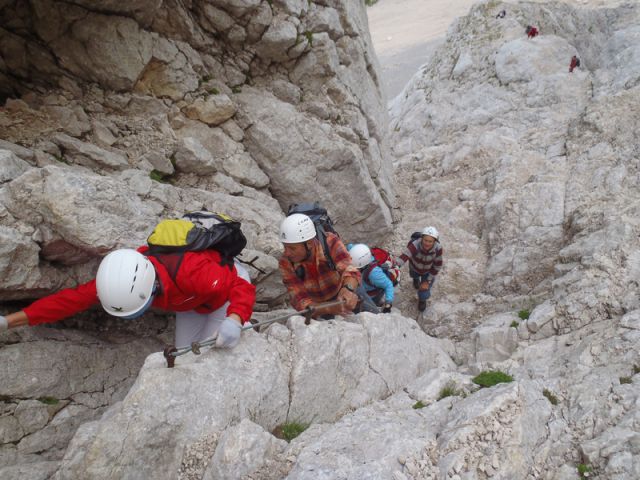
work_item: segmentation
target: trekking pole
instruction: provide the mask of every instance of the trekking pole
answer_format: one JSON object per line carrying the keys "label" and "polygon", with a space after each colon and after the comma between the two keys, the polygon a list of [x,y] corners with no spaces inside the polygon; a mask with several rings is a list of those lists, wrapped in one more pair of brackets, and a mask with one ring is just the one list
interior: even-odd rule
{"label": "trekking pole", "polygon": [[[200,355],[202,347],[214,345],[218,337],[215,336],[200,342],[192,342],[190,346],[177,348],[173,345],[169,345],[164,349],[163,354],[167,362],[167,367],[172,369],[175,365],[175,361],[176,357],[192,352],[196,355]],[[301,315],[305,317],[305,324],[309,325],[313,313],[318,309],[333,307],[343,304],[344,300],[337,300],[318,304],[314,307],[309,307],[302,311],[292,313],[254,324],[243,327],[241,327],[241,331],[270,324],[279,321],[284,320],[296,315]]]}
{"label": "trekking pole", "polygon": [[303,315],[306,319],[309,315],[309,319],[317,309],[327,308],[337,306],[344,303],[343,299],[338,301],[334,301],[318,304],[314,307],[307,307],[305,310],[284,315],[276,318],[255,323],[242,327],[241,330],[248,330],[252,328],[258,328],[262,326],[271,324],[275,322],[282,321],[297,315]]}

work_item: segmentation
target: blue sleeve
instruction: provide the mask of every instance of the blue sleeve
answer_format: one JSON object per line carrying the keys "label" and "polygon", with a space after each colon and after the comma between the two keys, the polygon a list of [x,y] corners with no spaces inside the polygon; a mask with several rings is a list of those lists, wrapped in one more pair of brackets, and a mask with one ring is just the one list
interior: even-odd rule
{"label": "blue sleeve", "polygon": [[392,281],[388,277],[383,271],[380,267],[376,267],[371,270],[369,277],[369,283],[372,285],[385,291],[385,298],[386,302],[392,303],[394,296],[394,289]]}

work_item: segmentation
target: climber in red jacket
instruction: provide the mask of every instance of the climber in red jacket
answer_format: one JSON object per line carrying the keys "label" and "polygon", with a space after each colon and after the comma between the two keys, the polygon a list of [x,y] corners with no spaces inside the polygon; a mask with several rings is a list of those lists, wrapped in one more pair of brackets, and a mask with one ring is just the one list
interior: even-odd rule
{"label": "climber in red jacket", "polygon": [[578,57],[574,55],[571,59],[569,68],[569,72],[572,73],[575,68],[579,68],[580,66],[580,61]]}
{"label": "climber in red jacket", "polygon": [[535,26],[527,25],[526,29],[526,33],[528,38],[532,38],[536,37],[539,33],[538,29]]}
{"label": "climber in red jacket", "polygon": [[249,320],[255,300],[255,287],[250,283],[248,273],[239,265],[220,265],[221,255],[214,250],[184,253],[178,270],[173,278],[162,263],[156,257],[143,255],[149,248],[144,245],[137,250],[123,249],[112,251],[101,262],[95,279],[73,288],[63,290],[38,300],[22,310],[0,318],[0,331],[20,326],[55,322],[85,310],[99,303],[110,314],[123,319],[131,319],[139,317],[151,306],[168,311],[176,312],[176,346],[180,347],[217,335],[216,346],[232,348],[239,342],[241,325]]}

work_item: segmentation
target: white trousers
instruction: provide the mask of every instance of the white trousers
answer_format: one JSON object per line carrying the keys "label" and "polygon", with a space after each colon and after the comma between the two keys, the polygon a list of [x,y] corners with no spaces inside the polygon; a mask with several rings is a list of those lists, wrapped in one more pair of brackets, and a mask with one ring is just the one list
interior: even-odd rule
{"label": "white trousers", "polygon": [[[226,312],[230,302],[226,302],[223,306],[210,313],[198,313],[194,311],[176,312],[175,345],[178,348],[190,346],[192,342],[205,340],[216,335],[220,326],[226,317]],[[236,260],[235,265],[239,276],[250,283],[251,281],[248,272]]]}

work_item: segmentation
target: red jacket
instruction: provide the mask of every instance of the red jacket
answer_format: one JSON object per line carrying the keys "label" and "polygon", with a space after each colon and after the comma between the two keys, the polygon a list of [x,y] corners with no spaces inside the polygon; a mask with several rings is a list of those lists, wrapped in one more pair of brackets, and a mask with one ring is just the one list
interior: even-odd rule
{"label": "red jacket", "polygon": [[[210,250],[199,252],[186,252],[174,282],[164,266],[153,256],[148,257],[155,267],[157,277],[161,286],[160,293],[155,295],[152,305],[160,309],[176,312],[193,310],[200,313],[209,313],[219,308],[228,301],[227,315],[234,313],[240,316],[244,324],[250,318],[255,300],[255,286],[238,276],[236,269],[219,265],[220,257],[217,251]],[[23,310],[29,319],[29,325],[55,322],[85,310],[99,302],[95,279],[75,288],[65,289],[36,301]],[[144,254],[149,248],[144,246],[137,249]]]}

